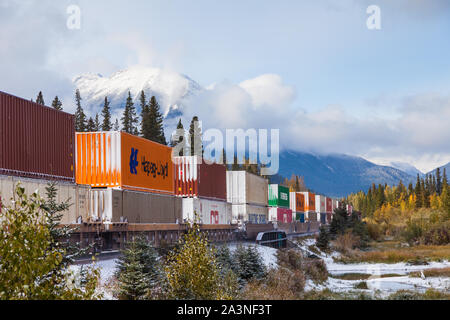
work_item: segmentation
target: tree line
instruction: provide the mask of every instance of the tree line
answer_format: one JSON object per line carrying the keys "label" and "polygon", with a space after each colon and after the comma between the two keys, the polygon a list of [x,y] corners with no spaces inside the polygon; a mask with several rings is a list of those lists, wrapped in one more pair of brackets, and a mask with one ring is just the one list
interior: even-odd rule
{"label": "tree line", "polygon": [[[198,117],[194,116],[191,122],[189,130],[189,139],[185,140],[186,132],[180,118],[177,128],[178,137],[171,137],[170,142],[167,142],[164,131],[164,118],[159,104],[155,96],[151,96],[148,100],[144,91],[142,90],[138,98],[140,110],[140,115],[137,114],[136,105],[129,90],[125,103],[121,119],[116,119],[113,124],[110,105],[111,103],[107,96],[105,97],[100,117],[98,113],[93,117],[87,117],[82,105],[82,98],[79,89],[75,90],[75,128],[76,132],[122,131],[134,135],[165,145],[175,146],[179,143],[183,143],[183,147],[179,153],[180,157],[188,153],[188,148],[191,155],[202,155],[195,146],[195,137],[200,137],[200,142],[202,135]],[[52,102],[51,106],[56,110],[63,111],[63,106],[61,101],[57,95]],[[37,94],[36,103],[45,105],[45,103],[42,91]]]}
{"label": "tree line", "polygon": [[448,184],[447,174],[444,167],[442,176],[440,168],[437,168],[435,174],[428,174],[424,177],[417,176],[417,180],[415,186],[411,183],[407,187],[400,181],[398,185],[393,187],[386,185],[372,185],[367,192],[360,191],[359,193],[350,195],[347,200],[355,206],[355,209],[360,211],[367,216],[371,217],[377,210],[389,208],[398,208],[404,211],[425,208],[440,209],[450,213],[450,188]]}

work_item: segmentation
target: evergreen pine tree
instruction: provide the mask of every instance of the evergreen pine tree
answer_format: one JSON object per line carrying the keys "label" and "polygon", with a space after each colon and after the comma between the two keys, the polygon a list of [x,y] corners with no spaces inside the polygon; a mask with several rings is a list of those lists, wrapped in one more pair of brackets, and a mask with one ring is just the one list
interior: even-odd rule
{"label": "evergreen pine tree", "polygon": [[185,144],[185,132],[184,127],[181,121],[181,119],[179,119],[175,133],[171,138],[170,147],[174,147],[178,145],[181,149],[179,153],[175,156],[182,156],[184,155],[184,151],[186,147]]}
{"label": "evergreen pine tree", "polygon": [[113,131],[120,131],[120,127],[118,119],[116,119],[113,129]]}
{"label": "evergreen pine tree", "polygon": [[106,132],[107,131],[111,131],[112,128],[111,117],[110,102],[106,96],[105,98],[104,105],[102,111],[102,115],[103,119],[101,127],[101,130]]}
{"label": "evergreen pine tree", "polygon": [[74,204],[69,204],[70,198],[60,203],[57,202],[57,184],[54,182],[50,182],[45,189],[46,191],[46,199],[41,207],[47,213],[47,225],[50,232],[51,239],[51,243],[50,247],[59,251],[62,258],[62,261],[58,268],[63,269],[74,263],[74,259],[86,254],[91,247],[89,246],[83,249],[81,248],[79,243],[71,243],[70,240],[73,233],[75,233],[77,228],[71,228],[67,226],[63,226],[61,223],[64,213],[69,210],[70,206]]}
{"label": "evergreen pine tree", "polygon": [[117,262],[117,266],[116,277],[118,281],[118,290],[117,295],[120,300],[142,300],[148,297],[151,289],[150,280],[145,271],[145,266],[142,262],[142,250],[138,245],[137,241],[132,241],[127,244],[126,249],[122,251],[122,255]]}
{"label": "evergreen pine tree", "polygon": [[446,172],[446,168],[444,168],[443,171],[442,186],[442,187],[447,186],[448,186],[448,181]]}
{"label": "evergreen pine tree", "polygon": [[440,168],[437,168],[436,171],[436,190],[438,195],[440,195],[442,191],[442,181],[441,179]]}
{"label": "evergreen pine tree", "polygon": [[150,133],[150,129],[149,116],[148,118],[149,112],[149,106],[146,101],[146,96],[143,90],[142,90],[139,98],[141,111],[141,133],[140,131],[141,136],[147,139],[149,137]]}
{"label": "evergreen pine tree", "polygon": [[94,122],[94,130],[95,132],[99,132],[100,130],[100,123],[98,114],[96,114]]}
{"label": "evergreen pine tree", "polygon": [[415,188],[415,194],[416,198],[415,205],[416,208],[420,208],[424,205],[423,204],[422,190],[420,177],[421,176],[417,175],[417,180]]}
{"label": "evergreen pine tree", "polygon": [[63,110],[62,106],[62,102],[59,99],[57,95],[52,102],[52,107],[57,110],[61,111]]}
{"label": "evergreen pine tree", "polygon": [[160,111],[160,107],[157,101],[155,96],[152,96],[150,100],[148,108],[147,121],[144,121],[145,125],[146,132],[143,132],[146,134],[145,138],[158,143],[165,145],[167,144],[165,137],[164,131],[163,120],[163,116]]}
{"label": "evergreen pine tree", "polygon": [[331,221],[329,231],[331,238],[335,239],[338,235],[344,234],[348,227],[348,213],[345,204],[340,207],[336,209]]}
{"label": "evergreen pine tree", "polygon": [[322,250],[324,250],[328,249],[329,245],[330,237],[329,233],[326,227],[322,225],[319,230],[319,235],[316,241],[316,246]]}
{"label": "evergreen pine tree", "polygon": [[86,130],[87,125],[86,116],[81,105],[81,100],[82,100],[79,89],[77,89],[75,95],[76,106],[75,119],[75,130],[78,132],[85,132]]}
{"label": "evergreen pine tree", "polygon": [[199,119],[197,116],[194,116],[191,122],[189,131],[190,139],[190,149],[191,155],[200,156],[202,156],[202,134],[200,126]]}
{"label": "evergreen pine tree", "polygon": [[122,124],[122,130],[127,133],[135,135],[138,131],[137,127],[138,119],[136,113],[136,109],[135,109],[133,100],[131,96],[131,92],[129,92],[128,95],[122,119],[121,118]]}
{"label": "evergreen pine tree", "polygon": [[42,92],[40,91],[38,94],[36,101],[36,103],[41,105],[45,105],[45,104]]}
{"label": "evergreen pine tree", "polygon": [[91,116],[87,123],[86,131],[89,132],[94,132],[95,130],[95,123]]}

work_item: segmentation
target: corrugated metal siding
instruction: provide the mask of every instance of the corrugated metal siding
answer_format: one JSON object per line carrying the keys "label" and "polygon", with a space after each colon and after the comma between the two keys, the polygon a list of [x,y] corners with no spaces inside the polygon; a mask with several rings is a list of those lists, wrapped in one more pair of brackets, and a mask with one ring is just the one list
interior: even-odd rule
{"label": "corrugated metal siding", "polygon": [[119,187],[130,190],[155,193],[174,194],[174,175],[171,157],[171,148],[145,139],[122,132],[96,132],[94,133],[77,133],[77,150],[76,154],[77,164],[77,183],[90,185],[94,187]]}
{"label": "corrugated metal siding", "polygon": [[331,198],[327,197],[326,198],[326,212],[328,213],[332,213],[333,211],[333,200]]}
{"label": "corrugated metal siding", "polygon": [[174,157],[175,175],[175,195],[183,197],[199,197],[217,200],[227,200],[226,179],[226,169],[225,165],[201,163],[201,158],[196,156],[188,156],[184,157]]}
{"label": "corrugated metal siding", "polygon": [[[74,224],[83,221],[89,221],[89,207],[90,207],[88,194],[90,189],[88,186],[78,185],[69,182],[61,181],[56,184],[57,192],[57,202],[63,202],[68,200],[71,205],[68,210],[64,211],[61,222],[63,224]],[[11,200],[14,196],[14,192],[16,185],[20,182],[26,193],[31,194],[37,190],[42,198],[46,199],[46,188],[48,185],[48,180],[43,180],[28,178],[13,176],[6,176],[0,175],[0,200],[5,207],[11,205]]]}
{"label": "corrugated metal siding", "polygon": [[0,91],[0,174],[74,182],[74,145],[75,131],[73,115],[47,107],[4,93]]}
{"label": "corrugated metal siding", "polygon": [[291,223],[292,221],[292,210],[287,208],[273,207],[269,207],[269,220],[272,221],[277,221],[287,223]]}
{"label": "corrugated metal siding", "polygon": [[227,201],[237,205],[245,204],[261,206],[268,206],[268,181],[262,177],[243,171],[227,171],[227,177],[226,181],[227,187]]}
{"label": "corrugated metal siding", "polygon": [[269,206],[288,208],[290,207],[290,197],[289,188],[279,185],[275,184],[271,184],[268,188],[268,202]]}
{"label": "corrugated metal siding", "polygon": [[224,201],[216,201],[207,199],[197,198],[183,198],[182,202],[183,220],[188,221],[194,221],[195,215],[194,213],[196,213],[202,224],[212,225],[217,224],[230,224],[232,219],[232,211],[231,204]]}

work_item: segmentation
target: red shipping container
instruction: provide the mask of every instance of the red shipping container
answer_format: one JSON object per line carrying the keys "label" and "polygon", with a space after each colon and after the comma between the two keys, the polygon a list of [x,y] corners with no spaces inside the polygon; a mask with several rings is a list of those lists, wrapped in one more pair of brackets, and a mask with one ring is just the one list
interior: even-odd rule
{"label": "red shipping container", "polygon": [[333,211],[333,202],[332,204],[333,200],[332,199],[327,197],[326,200],[326,212],[328,213],[332,213]]}
{"label": "red shipping container", "polygon": [[53,180],[57,180],[74,182],[74,149],[75,127],[73,115],[34,103],[30,101],[0,92],[0,174]]}
{"label": "red shipping container", "polygon": [[327,216],[327,223],[331,223],[332,217],[332,213],[329,213],[328,211]]}
{"label": "red shipping container", "polygon": [[175,195],[183,197],[196,197],[214,200],[222,200],[226,201],[226,169],[225,165],[215,164],[209,164],[202,162],[200,157],[194,156],[188,156],[184,157],[174,157],[175,175]]}
{"label": "red shipping container", "polygon": [[275,207],[270,207],[269,210],[269,220],[272,221],[276,221],[286,223],[290,223],[293,221],[293,217],[292,210],[287,208]]}

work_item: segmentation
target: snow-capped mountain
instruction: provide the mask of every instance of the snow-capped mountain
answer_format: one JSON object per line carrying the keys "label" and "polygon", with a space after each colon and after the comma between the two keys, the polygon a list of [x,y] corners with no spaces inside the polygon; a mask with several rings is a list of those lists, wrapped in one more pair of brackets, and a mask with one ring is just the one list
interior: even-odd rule
{"label": "snow-capped mountain", "polygon": [[389,165],[394,168],[398,169],[409,174],[409,175],[416,176],[419,174],[419,176],[423,176],[425,174],[412,165],[408,163],[402,162],[390,162],[390,164]]}
{"label": "snow-capped mountain", "polygon": [[124,107],[129,90],[139,111],[139,106],[138,97],[143,89],[148,99],[153,95],[156,97],[166,118],[172,118],[181,114],[184,102],[189,96],[194,95],[202,89],[199,84],[185,75],[171,71],[154,68],[136,66],[128,69],[116,72],[107,78],[99,74],[84,74],[73,79],[74,86],[79,89],[83,100],[83,105],[88,112],[92,114],[100,111],[103,105],[106,95],[110,101],[112,110],[122,109]]}

